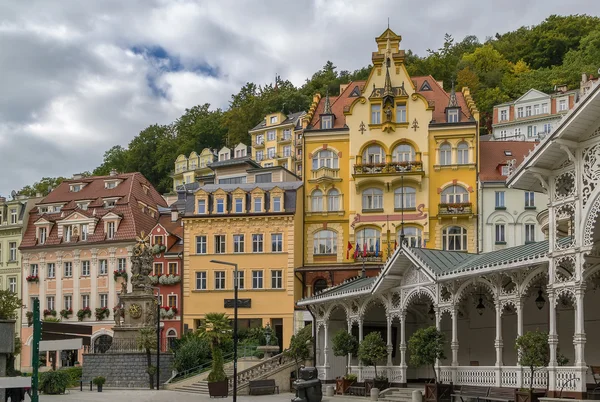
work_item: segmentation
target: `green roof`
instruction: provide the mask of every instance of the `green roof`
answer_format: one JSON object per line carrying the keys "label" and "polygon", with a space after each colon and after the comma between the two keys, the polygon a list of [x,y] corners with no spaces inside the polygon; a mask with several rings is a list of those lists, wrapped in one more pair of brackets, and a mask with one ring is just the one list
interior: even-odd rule
{"label": "green roof", "polygon": [[310,297],[305,298],[299,301],[298,305],[308,304],[310,302],[325,299],[342,297],[346,294],[351,295],[349,294],[355,295],[363,290],[366,294],[369,292],[377,277],[359,277],[343,282],[342,284],[325,289],[321,292]]}

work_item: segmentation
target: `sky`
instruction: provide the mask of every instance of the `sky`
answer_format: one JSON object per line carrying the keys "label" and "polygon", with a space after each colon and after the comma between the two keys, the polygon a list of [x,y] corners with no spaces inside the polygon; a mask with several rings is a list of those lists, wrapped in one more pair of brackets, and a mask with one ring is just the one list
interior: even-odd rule
{"label": "sky", "polygon": [[444,33],[449,33],[457,40],[474,34],[483,42],[486,37],[538,23],[552,14],[583,14],[600,15],[600,1],[582,0],[452,0],[316,0],[112,0],[92,1],[70,0],[4,0],[0,5],[0,197],[47,176],[71,176],[75,173],[92,170],[101,163],[104,152],[115,144],[126,146],[135,135],[150,124],[168,124],[194,105],[209,103],[214,107],[227,108],[230,97],[247,82],[271,83],[277,74],[299,86],[330,59],[340,70],[353,70],[368,65],[375,46],[374,38],[385,30],[389,19],[390,28],[403,37],[401,47],[423,56],[428,48],[436,49],[442,46]]}

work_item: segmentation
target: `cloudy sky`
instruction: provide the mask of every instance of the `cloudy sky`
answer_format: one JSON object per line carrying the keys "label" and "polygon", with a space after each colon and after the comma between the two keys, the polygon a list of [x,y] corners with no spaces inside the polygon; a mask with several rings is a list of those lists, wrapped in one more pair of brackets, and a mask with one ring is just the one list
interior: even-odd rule
{"label": "cloudy sky", "polygon": [[114,144],[126,145],[141,129],[151,124],[172,122],[187,107],[208,102],[215,107],[226,108],[231,95],[246,82],[266,83],[272,81],[276,73],[298,85],[330,59],[341,69],[352,70],[368,64],[375,45],[373,38],[385,30],[388,16],[391,28],[403,37],[402,47],[423,55],[426,48],[440,48],[445,31],[460,39],[469,34],[477,35],[483,41],[485,37],[539,22],[551,14],[600,13],[600,2],[585,0],[505,0],[496,2],[477,0],[431,0],[427,2],[408,0],[134,0],[5,0],[0,3],[0,181],[0,195],[5,195],[44,176],[69,176],[77,172],[94,169],[101,161],[104,151]]}

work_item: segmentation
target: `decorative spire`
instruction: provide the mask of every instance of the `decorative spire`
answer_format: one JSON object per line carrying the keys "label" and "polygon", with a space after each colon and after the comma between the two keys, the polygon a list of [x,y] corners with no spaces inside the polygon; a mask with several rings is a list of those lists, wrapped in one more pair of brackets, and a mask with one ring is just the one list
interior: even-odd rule
{"label": "decorative spire", "polygon": [[386,58],[386,74],[384,88],[383,97],[389,96],[393,97],[394,95],[393,89],[392,85],[389,71],[390,63],[390,58]]}
{"label": "decorative spire", "polygon": [[330,101],[328,88],[327,88],[325,100],[324,109],[323,114],[332,114],[331,106]]}
{"label": "decorative spire", "polygon": [[449,102],[448,107],[459,107],[457,100],[455,89],[454,81],[452,81],[452,85]]}

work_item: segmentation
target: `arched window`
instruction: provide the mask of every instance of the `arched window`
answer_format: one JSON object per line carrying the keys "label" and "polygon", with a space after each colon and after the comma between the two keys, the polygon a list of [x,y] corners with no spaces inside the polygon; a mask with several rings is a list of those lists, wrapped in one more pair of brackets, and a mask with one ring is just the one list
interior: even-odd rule
{"label": "arched window", "polygon": [[332,254],[337,254],[337,233],[331,230],[322,230],[315,233],[313,243],[313,255]]}
{"label": "arched window", "polygon": [[177,337],[177,333],[175,329],[172,328],[168,330],[166,335],[167,339],[167,347],[170,349],[174,349],[176,343]]}
{"label": "arched window", "polygon": [[[422,230],[418,228],[409,226],[404,228],[404,241],[407,246],[415,248],[419,248],[422,247]],[[402,227],[397,233],[397,240],[398,244],[401,244]]]}
{"label": "arched window", "polygon": [[442,165],[450,165],[452,162],[451,154],[452,148],[450,144],[449,143],[445,143],[440,146],[439,151],[439,164]]}
{"label": "arched window", "polygon": [[457,163],[460,164],[468,164],[469,162],[469,147],[467,143],[465,142],[460,142],[457,147]]}
{"label": "arched window", "polygon": [[336,189],[332,189],[328,192],[327,197],[328,197],[327,204],[328,211],[333,212],[340,211],[340,194],[338,190]]}
{"label": "arched window", "polygon": [[364,251],[364,247],[366,247],[368,252],[375,252],[380,251],[380,230],[370,228],[366,228],[361,230],[357,231],[356,236],[357,242],[357,246],[356,250],[360,252]]}
{"label": "arched window", "polygon": [[407,162],[415,160],[415,151],[413,147],[409,144],[404,143],[396,146],[392,153],[392,158],[393,162]]}
{"label": "arched window", "polygon": [[339,168],[338,162],[338,158],[337,154],[333,151],[329,150],[321,150],[313,155],[313,171],[322,167],[326,167],[335,169]]}
{"label": "arched window", "polygon": [[457,185],[453,185],[444,189],[441,194],[441,203],[445,204],[460,203],[465,203],[469,202],[469,194],[467,190],[461,186]]}
{"label": "arched window", "polygon": [[313,284],[313,294],[315,294],[321,292],[327,288],[328,287],[327,282],[325,279],[317,279]]}
{"label": "arched window", "polygon": [[443,250],[456,251],[462,251],[467,250],[467,229],[457,226],[452,226],[444,229],[443,232]]}
{"label": "arched window", "polygon": [[416,189],[412,187],[400,187],[394,190],[394,209],[412,209],[416,208]]}
{"label": "arched window", "polygon": [[311,211],[314,212],[318,212],[323,211],[323,194],[321,190],[314,190],[311,196]]}
{"label": "arched window", "polygon": [[368,188],[363,191],[362,198],[363,203],[362,208],[364,210],[383,209],[383,191],[379,189],[375,188]]}
{"label": "arched window", "polygon": [[363,156],[362,163],[365,164],[370,164],[385,163],[385,153],[382,147],[376,144],[375,145],[371,145],[366,148],[363,152]]}
{"label": "arched window", "polygon": [[110,348],[112,344],[112,340],[113,338],[109,335],[103,334],[94,339],[93,348],[94,353],[106,353]]}

